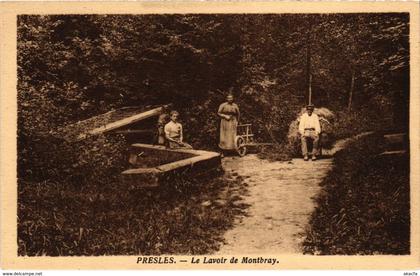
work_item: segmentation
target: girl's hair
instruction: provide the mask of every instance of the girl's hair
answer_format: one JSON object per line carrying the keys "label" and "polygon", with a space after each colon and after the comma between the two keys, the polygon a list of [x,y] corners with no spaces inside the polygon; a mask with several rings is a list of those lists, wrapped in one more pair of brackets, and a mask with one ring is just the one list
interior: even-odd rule
{"label": "girl's hair", "polygon": [[170,116],[175,115],[175,114],[179,116],[179,112],[174,110],[170,112]]}

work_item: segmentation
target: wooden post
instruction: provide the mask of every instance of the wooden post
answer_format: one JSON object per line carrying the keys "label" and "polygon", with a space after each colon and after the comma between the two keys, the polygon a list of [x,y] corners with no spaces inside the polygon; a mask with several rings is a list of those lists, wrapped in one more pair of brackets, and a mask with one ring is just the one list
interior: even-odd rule
{"label": "wooden post", "polygon": [[354,88],[355,76],[355,72],[353,69],[352,74],[351,85],[349,94],[348,107],[348,111],[352,110],[351,109],[353,93]]}
{"label": "wooden post", "polygon": [[249,143],[248,138],[249,140],[249,126],[246,126],[246,139],[245,143],[249,144],[247,143]]}
{"label": "wooden post", "polygon": [[[311,39],[310,34],[311,36],[311,31],[309,31],[307,36],[307,40],[306,59],[306,84],[308,89],[306,93],[305,94],[307,93],[308,99],[312,96],[309,95],[311,88],[310,89],[311,85]],[[311,28],[311,25],[310,26]]]}
{"label": "wooden post", "polygon": [[309,78],[309,89],[308,104],[311,105],[312,103],[312,91],[311,86],[312,80],[312,76],[310,73]]}

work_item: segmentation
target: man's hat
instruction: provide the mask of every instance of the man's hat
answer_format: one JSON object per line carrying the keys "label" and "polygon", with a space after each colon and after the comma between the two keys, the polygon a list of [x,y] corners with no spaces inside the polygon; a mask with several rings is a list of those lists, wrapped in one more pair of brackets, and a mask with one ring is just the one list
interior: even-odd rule
{"label": "man's hat", "polygon": [[309,104],[305,107],[308,109],[314,109],[314,105],[313,104]]}

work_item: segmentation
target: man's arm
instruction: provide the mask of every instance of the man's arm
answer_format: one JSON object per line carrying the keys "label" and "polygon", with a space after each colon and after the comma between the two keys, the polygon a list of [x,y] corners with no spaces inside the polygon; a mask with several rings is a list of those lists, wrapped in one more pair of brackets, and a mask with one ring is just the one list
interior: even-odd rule
{"label": "man's arm", "polygon": [[180,126],[180,142],[183,143],[183,128],[181,123]]}

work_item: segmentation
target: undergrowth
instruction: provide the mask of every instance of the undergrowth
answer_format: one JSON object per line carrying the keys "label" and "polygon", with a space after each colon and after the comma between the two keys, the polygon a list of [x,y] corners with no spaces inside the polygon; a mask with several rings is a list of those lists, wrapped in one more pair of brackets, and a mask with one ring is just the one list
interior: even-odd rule
{"label": "undergrowth", "polygon": [[323,191],[317,200],[318,206],[311,218],[309,227],[306,232],[306,239],[303,244],[305,254],[318,254],[322,255],[339,254],[410,254],[410,231],[409,160],[408,156],[392,157],[381,157],[377,155],[383,151],[384,140],[378,135],[372,135],[354,142],[347,148],[336,155],[333,169],[322,183]]}
{"label": "undergrowth", "polygon": [[237,202],[241,198],[233,196],[225,190],[242,184],[241,178],[227,179],[220,175],[212,178],[190,179],[189,181],[178,179],[176,183],[170,183],[154,190],[130,189],[117,182],[108,185],[92,184],[79,187],[57,182],[42,182],[34,183],[19,181],[18,222],[18,255],[41,256],[116,255],[200,254],[216,251],[221,243],[224,231],[231,227],[235,215],[241,214],[246,207]]}

